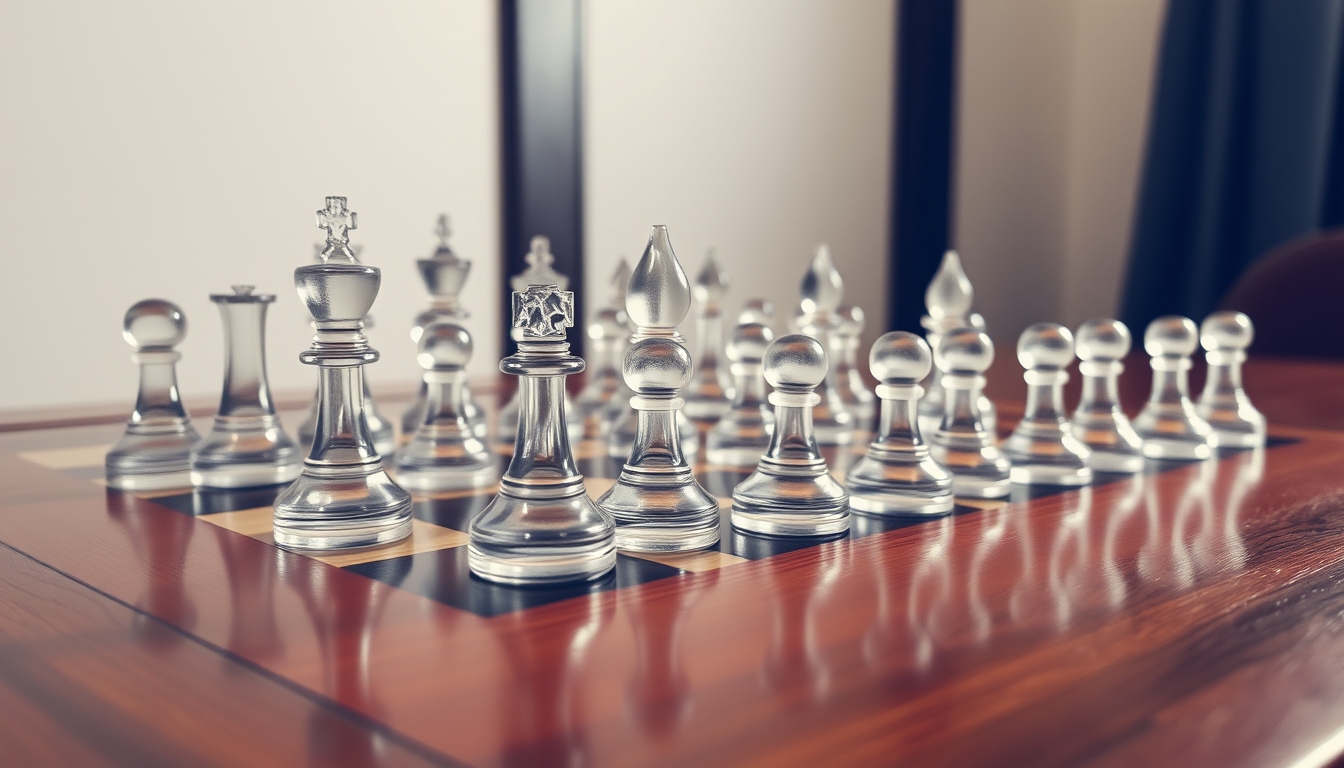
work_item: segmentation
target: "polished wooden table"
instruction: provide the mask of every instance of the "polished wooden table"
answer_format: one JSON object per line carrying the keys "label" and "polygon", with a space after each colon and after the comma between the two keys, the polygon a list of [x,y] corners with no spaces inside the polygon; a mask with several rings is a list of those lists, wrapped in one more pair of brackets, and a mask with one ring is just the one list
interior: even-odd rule
{"label": "polished wooden table", "polygon": [[[1246,371],[1250,393],[1271,419],[1272,446],[1065,493],[1023,492],[1014,502],[962,505],[953,517],[898,526],[857,519],[853,537],[791,549],[729,535],[718,551],[666,562],[625,557],[618,579],[558,596],[482,586],[460,572],[460,526],[479,500],[439,499],[424,502],[412,549],[366,558],[320,560],[278,550],[266,540],[264,500],[123,496],[97,484],[102,452],[121,427],[81,414],[79,426],[14,425],[0,442],[0,765],[882,765],[1311,766],[1344,754],[1344,365],[1253,360]],[[1020,373],[1004,363],[991,378],[1006,417],[1020,393]],[[1147,372],[1132,364],[1125,386],[1127,404],[1141,402]]]}

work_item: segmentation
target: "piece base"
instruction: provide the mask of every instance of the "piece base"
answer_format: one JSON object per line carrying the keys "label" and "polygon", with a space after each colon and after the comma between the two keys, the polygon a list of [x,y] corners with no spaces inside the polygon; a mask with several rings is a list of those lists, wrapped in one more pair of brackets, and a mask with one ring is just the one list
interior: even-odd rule
{"label": "piece base", "polygon": [[533,547],[501,548],[472,541],[468,546],[468,567],[474,575],[488,581],[510,585],[542,585],[589,581],[601,578],[615,568],[616,560],[616,549],[613,539],[609,538],[578,547]]}

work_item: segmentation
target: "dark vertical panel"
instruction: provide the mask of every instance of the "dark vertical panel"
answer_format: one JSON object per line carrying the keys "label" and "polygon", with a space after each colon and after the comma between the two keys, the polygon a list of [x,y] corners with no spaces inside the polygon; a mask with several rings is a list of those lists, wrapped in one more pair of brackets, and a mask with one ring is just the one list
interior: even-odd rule
{"label": "dark vertical panel", "polygon": [[[549,236],[557,270],[570,277],[570,290],[575,292],[575,318],[585,318],[582,261],[583,243],[581,93],[582,0],[500,0],[502,206],[504,285],[503,317],[506,354],[515,347],[508,334],[509,278],[523,270],[531,238],[539,234]],[[575,354],[582,354],[584,335],[576,331],[569,335]]]}
{"label": "dark vertical panel", "polygon": [[899,0],[898,9],[895,135],[892,175],[888,328],[919,331],[924,292],[951,240],[953,152],[955,129],[956,32],[958,3],[952,0]]}

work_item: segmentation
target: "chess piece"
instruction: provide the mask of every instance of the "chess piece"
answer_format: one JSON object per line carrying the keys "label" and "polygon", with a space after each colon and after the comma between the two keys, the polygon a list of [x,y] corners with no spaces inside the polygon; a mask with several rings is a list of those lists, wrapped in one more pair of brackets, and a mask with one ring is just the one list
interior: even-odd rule
{"label": "chess piece", "polygon": [[740,312],[738,318],[738,323],[757,323],[773,328],[775,313],[774,305],[766,299],[754,298],[747,301]]}
{"label": "chess piece", "polygon": [[577,405],[584,424],[585,437],[601,437],[611,424],[603,418],[603,413],[621,388],[621,374],[618,366],[629,337],[628,319],[624,307],[626,290],[630,275],[630,269],[626,260],[621,258],[609,284],[611,293],[607,305],[598,310],[588,328],[590,365],[588,371],[587,382],[577,398]]}
{"label": "chess piece", "polygon": [[191,480],[194,486],[216,488],[240,488],[288,483],[299,475],[301,458],[300,449],[284,431],[272,404],[266,376],[264,349],[264,329],[267,306],[275,300],[274,294],[253,294],[253,286],[233,286],[232,294],[213,294],[209,297],[219,307],[223,321],[226,351],[224,385],[219,408],[212,430],[192,449]]}
{"label": "chess piece", "polygon": [[300,475],[275,501],[273,527],[276,545],[299,550],[331,550],[387,544],[404,538],[411,533],[411,496],[388,477],[374,444],[363,411],[363,366],[379,359],[362,332],[362,322],[377,295],[381,279],[380,269],[357,263],[349,248],[349,231],[357,225],[355,214],[347,209],[344,197],[327,197],[325,208],[317,212],[317,225],[328,233],[322,263],[296,268],[294,285],[316,323],[312,347],[299,356],[302,363],[320,367],[318,430]]}
{"label": "chess piece", "polygon": [[920,383],[927,377],[932,366],[932,353],[926,341],[913,333],[897,331],[885,334],[875,342],[870,352],[870,369],[880,382],[876,392],[882,403],[878,433],[863,458],[849,469],[845,481],[852,509],[865,514],[937,516],[950,513],[954,505],[951,473],[933,460],[920,432],[917,415],[917,404],[924,391]]}
{"label": "chess piece", "polygon": [[1019,338],[1017,349],[1019,361],[1024,368],[1024,378],[1028,386],[1027,399],[1023,417],[1003,447],[1004,454],[1011,463],[1010,477],[1012,482],[1025,485],[1047,485],[1080,486],[1090,484],[1094,475],[1088,464],[1090,450],[1074,436],[1066,420],[1063,399],[1063,386],[1068,380],[1067,367],[1074,359],[1074,338],[1066,327],[1053,323],[1037,323],[1024,330]]}
{"label": "chess piece", "polygon": [[830,475],[826,461],[820,454],[812,429],[811,410],[822,400],[814,390],[826,379],[828,364],[823,345],[814,338],[799,334],[782,336],[770,344],[763,359],[764,375],[774,389],[768,398],[775,408],[775,426],[769,447],[752,474],[734,489],[731,516],[732,526],[749,532],[770,536],[821,536],[846,532],[850,526],[849,497],[844,488]]}
{"label": "chess piece", "polygon": [[993,362],[994,345],[986,333],[970,328],[959,328],[942,334],[934,357],[946,395],[946,403],[941,423],[930,440],[930,451],[935,461],[953,472],[953,495],[974,498],[998,498],[1010,493],[1009,462],[998,449],[995,434],[986,427],[982,419],[979,404],[984,381],[983,374]]}
{"label": "chess piece", "polygon": [[728,289],[728,276],[719,269],[711,249],[692,289],[697,311],[696,317],[698,353],[691,382],[686,387],[683,412],[690,420],[713,423],[729,411],[733,394],[727,367],[722,361],[724,349],[721,302]]}
{"label": "chess piece", "polygon": [[1198,344],[1196,327],[1191,319],[1168,315],[1153,320],[1146,329],[1144,343],[1146,352],[1151,356],[1150,364],[1154,372],[1150,399],[1132,424],[1143,441],[1143,455],[1154,459],[1202,460],[1211,457],[1218,441],[1212,427],[1198,415],[1188,396],[1188,372],[1191,366],[1190,356]]}
{"label": "chess piece", "polygon": [[[832,340],[838,331],[841,321],[838,311],[843,295],[843,280],[833,264],[828,245],[822,244],[818,248],[801,285],[801,313],[795,318],[798,331],[817,340],[829,352],[834,345]],[[855,423],[854,415],[846,408],[840,395],[836,367],[827,365],[825,379],[816,392],[821,401],[811,410],[816,442],[824,446],[847,445],[852,442]]]}
{"label": "chess piece", "polygon": [[616,483],[596,503],[616,521],[618,548],[648,552],[670,552],[706,548],[719,540],[720,526],[718,501],[699,485],[682,449],[682,441],[677,422],[683,400],[678,394],[691,378],[692,361],[677,327],[690,308],[690,292],[687,279],[672,249],[665,226],[655,226],[642,257],[632,273],[626,303],[627,313],[638,328],[623,360],[624,378],[635,394],[630,403],[637,413],[636,439]]}
{"label": "chess piece", "polygon": [[1206,352],[1208,373],[1204,389],[1196,407],[1197,413],[1215,430],[1218,447],[1253,448],[1266,445],[1266,419],[1251,403],[1242,386],[1241,368],[1254,335],[1253,325],[1248,315],[1233,311],[1219,311],[1211,314],[1201,323],[1200,340]]}
{"label": "chess piece", "polygon": [[473,430],[465,415],[466,366],[472,354],[472,340],[467,330],[451,320],[439,319],[423,328],[418,345],[418,361],[424,370],[423,380],[427,386],[425,414],[412,439],[397,454],[397,479],[400,485],[412,491],[439,492],[483,487],[493,482],[497,474],[495,458]]}
{"label": "chess piece", "polygon": [[134,410],[121,437],[105,457],[105,472],[109,487],[127,491],[150,491],[190,486],[190,452],[199,439],[180,400],[176,382],[175,365],[182,355],[174,349],[185,337],[186,321],[182,311],[173,303],[158,299],[146,299],[131,306],[123,319],[123,337],[135,350],[131,360],[140,367],[139,390]]}
{"label": "chess piece", "polygon": [[[945,254],[938,270],[926,290],[925,297],[927,313],[921,320],[930,348],[936,352],[942,335],[958,328],[967,327],[980,331],[987,331],[983,315],[971,311],[974,294],[973,288],[963,269],[957,251],[949,250]],[[935,366],[923,397],[919,402],[922,434],[932,435],[941,425],[946,397],[941,381],[941,371]],[[997,411],[990,399],[982,394],[978,403],[981,419],[988,431],[994,434],[997,426]]]}
{"label": "chess piece", "polygon": [[[521,273],[512,277],[509,283],[515,293],[525,293],[531,285],[555,285],[560,292],[567,289],[569,278],[553,268],[554,257],[551,251],[548,237],[538,235],[532,238],[529,253],[524,257],[528,267]],[[517,390],[510,401],[502,407],[498,416],[497,441],[505,446],[514,444],[518,431],[521,406],[519,399],[521,390]],[[565,412],[570,443],[575,444],[582,440],[584,429],[582,416],[570,401],[566,391],[563,395],[565,403]],[[522,329],[514,326],[510,336],[516,342],[520,342]]]}
{"label": "chess piece", "polygon": [[736,327],[727,347],[727,356],[731,361],[730,370],[734,377],[734,396],[729,412],[714,425],[706,436],[706,459],[711,464],[733,467],[755,467],[769,445],[774,422],[773,412],[767,404],[762,363],[763,357],[775,335],[768,326],[753,322],[743,322]]}
{"label": "chess piece", "polygon": [[518,332],[519,352],[502,360],[500,370],[519,377],[521,415],[513,455],[496,496],[470,523],[468,561],[471,572],[487,580],[511,584],[544,584],[597,579],[614,569],[616,558],[613,520],[590,500],[575,464],[566,426],[564,388],[565,377],[583,371],[585,361],[570,354],[565,330],[573,325],[573,294],[552,285],[531,285],[524,292],[513,292],[512,325]]}
{"label": "chess piece", "polygon": [[[410,332],[412,342],[418,344],[425,327],[438,320],[447,319],[462,324],[470,315],[460,304],[460,294],[471,270],[472,262],[458,257],[448,243],[451,233],[447,214],[440,214],[434,231],[440,243],[432,256],[416,261],[422,281],[431,297],[430,307],[416,317]],[[487,436],[487,425],[484,411],[475,401],[468,383],[464,381],[462,385],[464,398],[462,412],[476,437],[484,441]],[[426,406],[428,385],[422,382],[415,399],[402,416],[401,427],[404,438],[409,439],[423,422]]]}
{"label": "chess piece", "polygon": [[1082,377],[1082,396],[1071,422],[1074,435],[1091,450],[1088,463],[1094,471],[1132,474],[1140,471],[1144,465],[1142,441],[1121,408],[1118,393],[1118,378],[1124,367],[1121,361],[1130,351],[1131,337],[1127,327],[1118,320],[1092,319],[1080,326],[1076,335],[1076,352]]}
{"label": "chess piece", "polygon": [[830,353],[835,366],[839,392],[843,405],[853,416],[856,429],[867,432],[873,429],[876,410],[874,393],[869,390],[858,366],[858,353],[865,324],[865,314],[861,307],[846,304],[837,310],[839,321],[833,340],[834,347]]}

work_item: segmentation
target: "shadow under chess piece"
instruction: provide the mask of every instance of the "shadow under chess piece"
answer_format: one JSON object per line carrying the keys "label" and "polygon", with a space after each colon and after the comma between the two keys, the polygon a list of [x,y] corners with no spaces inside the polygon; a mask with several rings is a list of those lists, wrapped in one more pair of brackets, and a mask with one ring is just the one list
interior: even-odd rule
{"label": "shadow under chess piece", "polygon": [[473,519],[469,527],[468,564],[473,574],[488,580],[508,584],[545,584],[598,579],[612,570],[616,564],[615,531],[611,518],[591,502],[575,463],[566,426],[564,388],[565,377],[584,371],[585,361],[570,354],[565,330],[573,325],[573,294],[555,287],[532,285],[524,292],[513,292],[512,323],[518,331],[519,352],[501,360],[500,371],[519,377],[520,416],[513,455],[495,498]]}
{"label": "shadow under chess piece", "polygon": [[1253,448],[1265,445],[1267,428],[1265,417],[1252,405],[1242,386],[1241,369],[1254,334],[1253,324],[1247,315],[1234,311],[1219,311],[1209,315],[1200,326],[1200,341],[1206,352],[1208,372],[1204,389],[1195,410],[1215,431],[1218,447],[1239,448]]}
{"label": "shadow under chess piece", "polygon": [[839,324],[833,339],[834,348],[829,351],[831,359],[835,361],[838,390],[845,408],[852,413],[856,429],[861,432],[873,431],[876,412],[876,400],[863,378],[858,363],[858,353],[861,343],[861,336],[866,323],[864,311],[859,306],[847,305],[838,309]]}
{"label": "shadow under chess piece", "polygon": [[627,313],[638,328],[622,362],[624,378],[635,393],[630,402],[637,413],[636,438],[617,481],[596,503],[616,521],[618,548],[646,552],[667,552],[703,549],[720,540],[719,502],[699,485],[682,449],[682,438],[678,426],[683,399],[678,395],[692,375],[692,361],[677,328],[690,307],[689,284],[671,246],[666,226],[655,226],[642,257],[633,271],[627,295]]}
{"label": "shadow under chess piece", "polygon": [[1072,334],[1066,327],[1053,323],[1037,323],[1024,330],[1020,336],[1017,349],[1028,391],[1024,415],[1003,447],[1003,453],[1011,463],[1010,478],[1013,483],[1024,485],[1049,485],[1078,486],[1090,484],[1094,474],[1088,463],[1090,451],[1073,434],[1066,419],[1063,401],[1063,386],[1068,380],[1067,367],[1074,359],[1074,342]]}
{"label": "shadow under chess piece", "polygon": [[825,380],[828,366],[826,354],[820,342],[808,336],[797,334],[780,337],[770,344],[764,357],[764,375],[774,389],[768,399],[775,407],[775,426],[770,445],[753,473],[734,489],[731,516],[732,526],[749,532],[771,536],[821,536],[848,531],[850,524],[850,500],[845,490],[831,475],[813,434],[812,409],[821,399],[814,390]]}
{"label": "shadow under chess piece", "polygon": [[180,400],[176,382],[175,365],[182,355],[174,349],[185,338],[186,320],[180,308],[166,300],[146,299],[130,307],[123,320],[123,338],[136,350],[131,359],[140,367],[139,389],[135,406],[123,435],[104,458],[108,487],[128,491],[145,491],[187,487],[190,483],[190,452],[199,439]]}
{"label": "shadow under chess piece", "polygon": [[730,369],[735,378],[734,397],[730,411],[716,423],[706,436],[706,459],[711,464],[732,467],[755,467],[769,445],[774,422],[773,412],[767,404],[762,362],[766,350],[773,339],[773,332],[762,323],[744,322],[736,327],[727,348],[727,355],[732,362]]}
{"label": "shadow under chess piece", "polygon": [[706,256],[705,263],[691,291],[695,300],[698,351],[693,376],[685,391],[683,414],[689,419],[710,424],[723,417],[729,410],[733,392],[727,368],[723,363],[724,347],[721,302],[728,289],[728,276],[719,269],[712,250]]}
{"label": "shadow under chess piece", "polygon": [[1132,474],[1141,471],[1144,465],[1143,442],[1120,407],[1118,392],[1118,379],[1124,368],[1122,361],[1131,349],[1131,338],[1128,328],[1120,321],[1108,319],[1092,319],[1079,326],[1076,337],[1076,350],[1082,382],[1081,400],[1071,420],[1074,435],[1091,450],[1087,464],[1095,471]]}
{"label": "shadow under chess piece", "polygon": [[954,507],[952,474],[933,460],[920,432],[917,415],[917,404],[924,391],[919,383],[927,377],[932,366],[932,353],[927,343],[915,334],[897,331],[885,334],[874,343],[870,353],[870,368],[880,382],[876,392],[882,403],[878,433],[862,459],[849,469],[844,483],[854,512],[876,515],[905,515],[936,516],[950,513]]}
{"label": "shadow under chess piece", "polygon": [[412,491],[437,492],[485,487],[495,481],[497,461],[485,444],[473,431],[464,414],[466,367],[473,350],[472,340],[466,329],[451,320],[441,319],[424,328],[418,343],[418,361],[425,370],[426,404],[422,423],[418,426],[411,440],[397,454],[397,479],[400,485]]}
{"label": "shadow under chess piece", "polygon": [[1145,349],[1151,357],[1150,365],[1154,371],[1150,399],[1132,424],[1143,441],[1144,456],[1155,459],[1202,460],[1211,457],[1218,442],[1213,428],[1199,416],[1188,396],[1188,372],[1191,366],[1190,356],[1198,346],[1196,328],[1190,319],[1174,315],[1159,317],[1151,322],[1145,332]]}
{"label": "shadow under chess piece", "polygon": [[226,352],[224,385],[219,408],[212,430],[192,451],[191,481],[194,486],[216,488],[240,488],[288,483],[299,475],[301,450],[285,432],[275,412],[266,377],[264,346],[264,329],[267,306],[275,300],[274,294],[252,294],[253,286],[233,286],[233,294],[212,294],[210,299],[219,306],[223,320]]}
{"label": "shadow under chess piece", "polygon": [[941,424],[930,439],[930,450],[934,460],[952,472],[954,495],[971,498],[1000,498],[1010,494],[1010,465],[997,446],[996,436],[983,422],[979,405],[984,381],[983,374],[993,362],[994,346],[988,334],[971,328],[960,328],[943,335],[935,354],[935,363],[941,372],[941,380],[946,396],[945,410]]}
{"label": "shadow under chess piece", "polygon": [[[827,245],[823,244],[818,247],[801,284],[801,311],[796,320],[799,332],[812,337],[821,344],[828,356],[835,347],[834,339],[839,330],[841,319],[838,313],[843,296],[843,279],[834,265]],[[824,380],[816,393],[820,399],[813,411],[813,423],[817,444],[825,446],[850,445],[854,440],[855,418],[845,405],[839,391],[838,371],[836,366],[828,366]]]}
{"label": "shadow under chess piece", "polygon": [[300,476],[275,501],[273,524],[275,544],[291,549],[312,550],[344,549],[387,544],[404,538],[411,533],[411,498],[385,471],[364,417],[362,392],[363,366],[379,358],[362,333],[362,323],[377,295],[382,278],[379,269],[357,263],[348,247],[348,230],[355,225],[355,214],[347,210],[344,197],[327,197],[326,208],[318,212],[318,226],[327,230],[327,245],[323,252],[323,262],[295,269],[295,285],[315,323],[316,333],[311,348],[300,355],[301,362],[319,367],[319,399],[318,430]]}
{"label": "shadow under chess piece", "polygon": [[628,318],[624,309],[625,295],[630,275],[630,269],[625,259],[621,257],[609,284],[611,293],[607,305],[597,311],[587,330],[589,342],[589,365],[586,384],[577,399],[578,412],[583,421],[585,437],[603,437],[612,424],[602,416],[620,390],[622,382],[619,365],[629,338]]}

